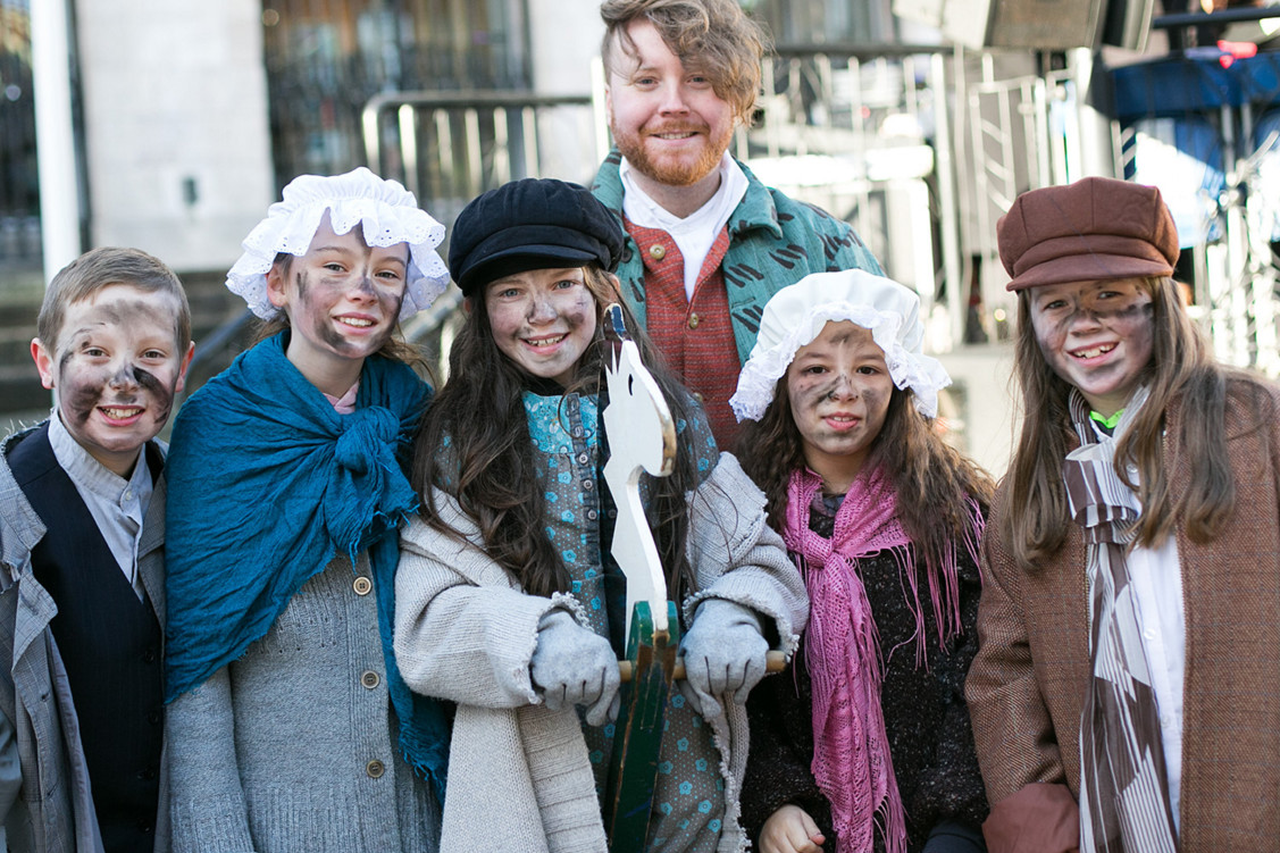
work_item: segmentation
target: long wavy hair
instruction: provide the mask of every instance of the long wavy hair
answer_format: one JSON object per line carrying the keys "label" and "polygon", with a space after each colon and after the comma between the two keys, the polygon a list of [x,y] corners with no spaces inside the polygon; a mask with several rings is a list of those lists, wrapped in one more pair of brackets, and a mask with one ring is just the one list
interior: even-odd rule
{"label": "long wavy hair", "polygon": [[[1150,388],[1148,399],[1116,446],[1115,471],[1136,492],[1144,509],[1136,524],[1136,545],[1158,547],[1179,524],[1193,542],[1204,543],[1216,537],[1235,509],[1235,485],[1227,454],[1225,412],[1229,388],[1241,390],[1255,414],[1254,429],[1275,415],[1270,398],[1249,374],[1216,363],[1206,340],[1187,315],[1175,282],[1166,276],[1143,279],[1142,287],[1152,298],[1153,352],[1141,378]],[[1070,385],[1055,373],[1043,356],[1031,320],[1029,292],[1019,292],[1014,377],[1022,396],[1022,429],[1007,474],[1007,505],[1019,511],[1003,513],[1002,534],[1019,565],[1031,570],[1061,548],[1071,525],[1061,463],[1076,439],[1069,414]],[[1171,491],[1168,472],[1185,460],[1190,470],[1189,488],[1177,495]],[[1176,397],[1183,411],[1177,436],[1165,436],[1167,409]],[[1129,463],[1137,467],[1137,483],[1133,483],[1126,470]]]}
{"label": "long wavy hair", "polygon": [[[572,384],[562,391],[527,373],[501,352],[494,340],[481,288],[450,351],[450,375],[423,418],[416,439],[411,481],[421,496],[420,516],[432,528],[459,539],[462,535],[441,517],[434,493],[438,490],[455,496],[463,512],[479,526],[487,554],[512,574],[529,594],[545,595],[570,589],[569,575],[561,557],[544,532],[545,490],[535,471],[531,438],[521,392],[598,394],[601,410],[605,404],[604,362],[612,344],[603,337],[605,308],[611,303],[623,304],[625,320],[643,361],[659,385],[677,422],[694,423],[693,403],[687,392],[664,367],[655,349],[619,296],[614,279],[594,264],[584,268],[584,279],[597,307],[597,334],[579,359]],[[673,475],[648,479],[650,519],[672,599],[678,602],[693,581],[685,550],[688,528],[685,493],[697,487],[697,466],[687,433],[681,436]]]}
{"label": "long wavy hair", "polygon": [[[873,440],[863,468],[880,466],[896,491],[898,519],[930,571],[943,564],[953,544],[972,538],[971,498],[984,508],[990,504],[995,484],[986,472],[945,442],[936,430],[936,420],[925,417],[916,409],[912,390],[893,387],[883,427]],[[788,485],[792,472],[805,466],[802,437],[792,415],[786,374],[777,381],[773,400],[758,422],[745,421],[738,440],[738,454],[746,471],[766,494],[769,525],[780,531],[785,527]]]}

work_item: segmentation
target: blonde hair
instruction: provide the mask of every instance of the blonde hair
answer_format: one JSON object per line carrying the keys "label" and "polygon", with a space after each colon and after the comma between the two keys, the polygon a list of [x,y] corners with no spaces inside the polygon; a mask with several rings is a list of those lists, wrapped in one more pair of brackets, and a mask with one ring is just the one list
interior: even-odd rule
{"label": "blonde hair", "polygon": [[669,49],[687,66],[695,67],[707,76],[716,95],[733,107],[735,118],[743,124],[750,123],[760,91],[761,81],[761,61],[769,47],[769,38],[763,27],[747,15],[735,0],[605,0],[600,9],[606,28],[600,51],[607,71],[613,69],[617,60],[615,46],[628,56],[635,56],[635,47],[627,29],[631,22],[643,18],[652,23]]}
{"label": "blonde hair", "polygon": [[133,248],[101,247],[86,252],[59,271],[46,289],[37,319],[37,335],[44,346],[52,352],[57,349],[57,341],[68,306],[87,299],[100,290],[113,285],[128,285],[143,291],[168,293],[175,298],[175,336],[180,351],[185,352],[191,341],[191,316],[188,300],[179,278],[168,265],[148,253]]}

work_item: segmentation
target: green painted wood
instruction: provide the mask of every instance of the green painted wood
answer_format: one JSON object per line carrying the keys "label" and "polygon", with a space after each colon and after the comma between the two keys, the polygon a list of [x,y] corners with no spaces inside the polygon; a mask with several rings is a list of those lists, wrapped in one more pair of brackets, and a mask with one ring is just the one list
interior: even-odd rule
{"label": "green painted wood", "polygon": [[671,689],[679,640],[679,624],[674,602],[667,602],[670,631],[654,633],[649,601],[635,603],[628,646],[628,658],[633,668],[633,680],[623,686],[621,709],[615,725],[614,748],[604,806],[604,816],[612,853],[643,853],[651,810],[667,700]]}

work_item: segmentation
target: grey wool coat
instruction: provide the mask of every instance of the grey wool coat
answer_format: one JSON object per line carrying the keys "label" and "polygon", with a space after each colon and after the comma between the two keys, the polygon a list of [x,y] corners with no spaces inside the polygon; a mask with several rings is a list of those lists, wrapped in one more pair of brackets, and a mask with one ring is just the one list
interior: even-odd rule
{"label": "grey wool coat", "polygon": [[[441,839],[441,853],[499,850],[509,853],[606,852],[605,834],[581,723],[574,707],[548,711],[535,690],[529,670],[541,617],[550,610],[580,608],[573,596],[558,594],[550,598],[525,594],[513,578],[485,554],[477,528],[447,495],[436,495],[448,523],[468,536],[463,543],[415,521],[401,531],[401,563],[398,571],[395,650],[405,680],[416,691],[457,702]],[[690,498],[689,558],[696,574],[696,591],[682,604],[687,617],[705,598],[721,598],[747,605],[772,623],[789,657],[808,616],[808,602],[802,581],[779,536],[765,524],[764,497],[730,454],[722,454],[713,473]],[[724,697],[725,714],[711,721],[724,775],[726,810],[719,851],[745,850],[746,840],[738,824],[738,799],[749,746],[745,708]]]}
{"label": "grey wool coat", "polygon": [[[48,530],[32,508],[7,465],[7,453],[0,453],[0,584],[0,657],[4,663],[0,684],[0,711],[13,731],[21,774],[21,789],[12,803],[0,786],[0,813],[9,850],[48,853],[102,851],[102,847],[76,715],[65,668],[48,624],[58,612],[51,595],[34,577],[30,553]],[[164,540],[165,479],[158,477],[144,520],[138,547],[138,574],[163,630],[165,625]],[[154,853],[167,853],[169,846],[167,781],[162,768]],[[6,451],[31,431],[11,435],[3,444]]]}

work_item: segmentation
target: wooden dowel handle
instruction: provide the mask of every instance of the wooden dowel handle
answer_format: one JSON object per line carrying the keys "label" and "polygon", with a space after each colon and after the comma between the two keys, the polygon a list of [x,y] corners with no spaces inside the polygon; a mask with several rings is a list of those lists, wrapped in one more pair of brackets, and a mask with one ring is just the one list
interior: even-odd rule
{"label": "wooden dowel handle", "polygon": [[[766,656],[766,672],[779,672],[784,670],[786,666],[786,659],[783,651],[769,650]],[[620,660],[618,664],[621,681],[627,683],[631,681],[633,676],[632,662],[628,660]],[[685,679],[686,675],[683,659],[678,657],[674,667],[673,678],[679,680]]]}

